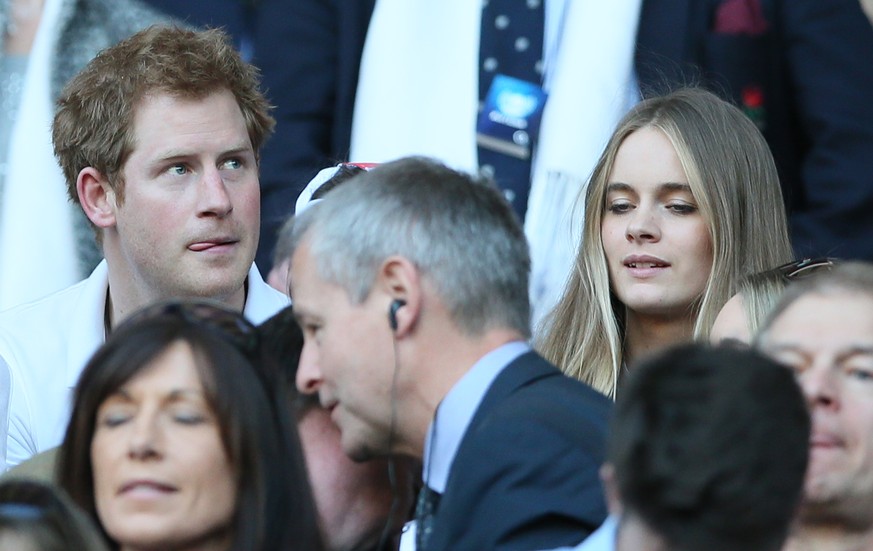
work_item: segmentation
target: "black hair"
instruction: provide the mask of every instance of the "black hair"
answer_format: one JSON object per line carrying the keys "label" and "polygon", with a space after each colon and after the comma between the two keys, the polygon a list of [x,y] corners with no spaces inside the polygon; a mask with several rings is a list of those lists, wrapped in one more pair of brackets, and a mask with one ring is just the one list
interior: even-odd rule
{"label": "black hair", "polygon": [[98,408],[108,397],[152,364],[153,360],[175,342],[184,341],[192,349],[207,399],[217,418],[221,437],[231,464],[237,475],[236,510],[231,522],[232,551],[300,550],[321,549],[317,515],[294,419],[274,393],[270,355],[259,342],[254,327],[239,314],[210,301],[170,301],[147,308],[121,324],[94,355],[85,368],[75,390],[73,412],[58,458],[58,480],[73,500],[98,522],[94,491],[94,476],[90,455]]}
{"label": "black hair", "polygon": [[617,400],[607,451],[624,506],[664,539],[672,551],[709,550],[777,551],[781,548],[800,497],[807,463],[810,422],[804,399],[791,371],[753,350],[692,344],[672,348],[633,369]]}

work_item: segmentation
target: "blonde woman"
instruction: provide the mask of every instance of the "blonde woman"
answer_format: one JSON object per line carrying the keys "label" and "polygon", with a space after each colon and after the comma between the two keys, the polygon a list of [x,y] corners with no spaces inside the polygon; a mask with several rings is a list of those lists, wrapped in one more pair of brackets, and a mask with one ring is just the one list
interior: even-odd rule
{"label": "blonde woman", "polygon": [[585,195],[585,223],[573,273],[557,306],[541,326],[537,341],[541,353],[568,374],[613,397],[622,371],[639,358],[678,342],[706,338],[717,314],[745,274],[759,271],[792,258],[782,197],[775,165],[765,140],[751,121],[738,109],[702,89],[685,89],[640,102],[618,125],[595,168]]}

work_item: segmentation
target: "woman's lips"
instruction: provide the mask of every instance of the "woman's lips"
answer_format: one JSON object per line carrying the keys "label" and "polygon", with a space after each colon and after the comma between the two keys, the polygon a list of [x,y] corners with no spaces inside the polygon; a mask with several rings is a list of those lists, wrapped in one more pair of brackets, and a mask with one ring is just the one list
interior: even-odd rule
{"label": "woman's lips", "polygon": [[146,498],[165,495],[178,491],[177,488],[169,484],[151,480],[136,480],[123,484],[119,491],[119,494],[131,497]]}
{"label": "woman's lips", "polygon": [[671,266],[670,263],[660,258],[648,255],[629,255],[623,259],[623,265],[633,277],[643,279],[655,276]]}
{"label": "woman's lips", "polygon": [[813,434],[810,439],[809,444],[811,448],[820,448],[824,449],[842,447],[842,440],[833,435],[829,434]]}

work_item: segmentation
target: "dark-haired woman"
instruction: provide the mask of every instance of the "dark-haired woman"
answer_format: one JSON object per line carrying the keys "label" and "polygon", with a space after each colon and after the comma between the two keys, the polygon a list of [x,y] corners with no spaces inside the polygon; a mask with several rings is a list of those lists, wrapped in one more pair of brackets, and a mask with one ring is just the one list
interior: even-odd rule
{"label": "dark-haired woman", "polygon": [[151,307],[135,315],[114,331],[88,364],[77,386],[71,422],[59,455],[59,480],[74,500],[98,520],[113,548],[124,550],[151,549],[238,551],[320,550],[317,520],[302,454],[293,421],[271,389],[269,358],[262,353],[253,327],[237,313],[208,302],[171,302]]}

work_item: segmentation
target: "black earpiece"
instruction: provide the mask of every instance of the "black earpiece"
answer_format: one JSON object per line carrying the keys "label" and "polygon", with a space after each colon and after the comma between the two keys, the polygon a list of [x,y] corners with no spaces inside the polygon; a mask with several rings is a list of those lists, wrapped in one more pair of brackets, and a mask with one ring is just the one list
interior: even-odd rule
{"label": "black earpiece", "polygon": [[398,324],[396,316],[398,310],[402,307],[406,305],[405,301],[401,299],[395,299],[391,304],[389,310],[388,316],[390,328],[394,331],[396,331],[398,327]]}

